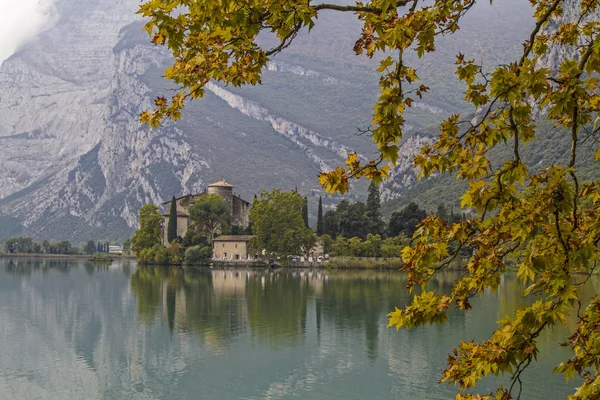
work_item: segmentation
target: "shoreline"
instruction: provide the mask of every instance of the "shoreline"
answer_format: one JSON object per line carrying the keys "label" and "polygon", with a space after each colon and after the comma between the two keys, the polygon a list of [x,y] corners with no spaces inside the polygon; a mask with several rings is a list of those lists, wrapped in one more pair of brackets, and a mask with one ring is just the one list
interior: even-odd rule
{"label": "shoreline", "polygon": [[134,260],[137,258],[131,255],[129,256],[112,255],[108,253],[82,254],[50,254],[28,253],[0,253],[0,258],[9,258],[13,257],[18,258],[61,258],[82,259],[86,259],[86,260],[99,254],[101,254],[104,256],[113,258],[115,262],[116,261],[121,259],[124,260]]}

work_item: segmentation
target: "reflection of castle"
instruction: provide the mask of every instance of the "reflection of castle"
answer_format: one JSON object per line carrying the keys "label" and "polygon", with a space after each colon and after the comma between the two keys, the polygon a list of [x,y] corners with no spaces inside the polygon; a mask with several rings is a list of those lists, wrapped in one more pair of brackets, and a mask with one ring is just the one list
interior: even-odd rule
{"label": "reflection of castle", "polygon": [[[184,237],[191,224],[190,215],[190,207],[199,199],[207,194],[214,194],[218,195],[226,201],[231,206],[231,225],[243,228],[247,228],[249,224],[249,217],[250,203],[244,200],[233,193],[233,186],[224,180],[208,185],[207,191],[199,194],[189,194],[175,199],[177,214],[177,236]],[[164,215],[164,236],[163,240],[166,245],[167,241],[167,229],[172,200],[163,203],[166,211]]]}

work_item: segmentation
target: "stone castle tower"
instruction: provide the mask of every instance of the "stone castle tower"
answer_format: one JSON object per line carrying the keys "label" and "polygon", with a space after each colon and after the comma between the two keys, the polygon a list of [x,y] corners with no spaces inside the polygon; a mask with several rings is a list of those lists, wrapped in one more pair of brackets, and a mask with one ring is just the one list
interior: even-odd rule
{"label": "stone castle tower", "polygon": [[221,197],[231,205],[233,205],[233,186],[223,180],[209,185],[208,186],[207,194],[215,194]]}

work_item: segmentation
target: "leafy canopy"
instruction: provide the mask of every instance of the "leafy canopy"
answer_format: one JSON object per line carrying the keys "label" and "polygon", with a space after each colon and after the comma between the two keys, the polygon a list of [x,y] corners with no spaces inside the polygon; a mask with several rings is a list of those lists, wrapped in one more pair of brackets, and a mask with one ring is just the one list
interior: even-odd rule
{"label": "leafy canopy", "polygon": [[163,218],[159,212],[157,206],[153,204],[146,204],[141,207],[139,213],[140,227],[135,232],[131,239],[131,249],[136,253],[140,253],[143,249],[148,249],[161,244],[162,240],[162,229],[161,225]]}
{"label": "leafy canopy", "polygon": [[229,230],[231,218],[231,208],[227,202],[223,198],[216,194],[206,194],[198,199],[195,204],[190,207],[190,216],[194,224],[194,228],[198,228],[199,231],[210,236],[211,240],[214,239],[215,234],[219,233],[223,233]]}
{"label": "leafy canopy", "polygon": [[288,256],[295,256],[303,254],[312,249],[316,242],[316,236],[305,224],[303,216],[303,209],[306,201],[295,191],[283,192],[277,188],[269,192],[261,191],[259,197],[254,200],[250,212],[250,220],[252,224],[254,238],[252,244],[254,248],[260,250],[264,249],[266,253],[281,257],[284,263]]}
{"label": "leafy canopy", "polygon": [[[508,399],[521,397],[520,375],[538,354],[537,339],[544,330],[563,322],[570,311],[578,316],[578,326],[567,344],[573,351],[572,357],[555,369],[569,378],[578,373],[584,381],[570,399],[597,399],[600,388],[600,297],[584,303],[579,294],[580,285],[594,270],[600,257],[600,182],[579,182],[577,159],[582,140],[596,134],[600,108],[597,75],[600,71],[600,47],[598,15],[600,0],[530,0],[536,24],[524,42],[521,58],[490,71],[463,54],[456,55],[457,77],[465,83],[465,100],[481,111],[473,118],[454,114],[441,124],[438,139],[413,160],[424,178],[435,173],[450,173],[470,184],[462,199],[462,206],[476,211],[476,216],[449,225],[436,216],[426,218],[403,253],[409,288],[424,287],[408,308],[390,313],[390,325],[405,328],[444,321],[451,306],[468,311],[472,299],[490,288],[497,289],[509,261],[517,264],[519,277],[528,284],[524,294],[536,299],[500,322],[500,328],[484,343],[465,342],[450,356],[441,381],[458,384],[458,399],[478,399],[472,388],[486,375],[510,374],[512,384],[482,398]],[[156,127],[164,117],[178,119],[187,100],[203,96],[205,84],[212,80],[236,86],[261,83],[261,73],[269,57],[287,48],[302,28],[313,28],[322,9],[356,13],[364,28],[353,49],[357,54],[380,55],[380,94],[374,106],[370,132],[379,152],[378,158],[366,162],[349,153],[345,166],[321,175],[320,180],[328,191],[346,192],[350,178],[366,177],[377,182],[386,176],[398,157],[398,141],[403,137],[404,111],[429,88],[419,82],[418,72],[404,61],[406,52],[415,51],[419,57],[435,50],[437,37],[458,31],[462,17],[470,11],[476,0],[374,0],[349,6],[286,0],[198,0],[150,0],[141,5],[140,14],[149,18],[146,28],[156,44],[167,45],[176,60],[164,75],[182,88],[170,101],[164,98],[156,99],[156,110],[142,114],[141,121]],[[572,141],[568,165],[544,165],[532,173],[520,157],[522,146],[536,137],[535,114],[553,120]],[[433,276],[446,268],[465,246],[474,249],[466,265],[466,274],[455,283],[450,293],[438,294],[428,290],[426,285]],[[506,142],[513,147],[513,155],[499,166],[492,166],[487,156],[490,149]],[[270,31],[281,40],[276,48],[262,49],[256,39],[261,31]],[[551,59],[560,61],[554,69],[544,67],[544,59],[552,51]],[[577,13],[572,20],[562,17],[565,6]]]}

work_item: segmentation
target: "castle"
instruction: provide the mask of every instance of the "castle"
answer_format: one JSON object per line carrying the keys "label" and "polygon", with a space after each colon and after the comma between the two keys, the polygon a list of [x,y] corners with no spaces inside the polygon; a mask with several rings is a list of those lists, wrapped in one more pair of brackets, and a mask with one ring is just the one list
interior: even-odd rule
{"label": "castle", "polygon": [[[189,212],[190,208],[198,199],[207,194],[216,194],[225,200],[231,206],[231,225],[243,228],[247,228],[249,224],[249,219],[250,203],[237,196],[233,192],[233,186],[224,180],[208,185],[207,191],[199,194],[189,194],[175,199],[177,214],[177,236],[184,237],[191,224],[191,221]],[[163,215],[164,219],[163,230],[163,243],[167,245],[167,229],[172,200],[163,203],[166,211]]]}

